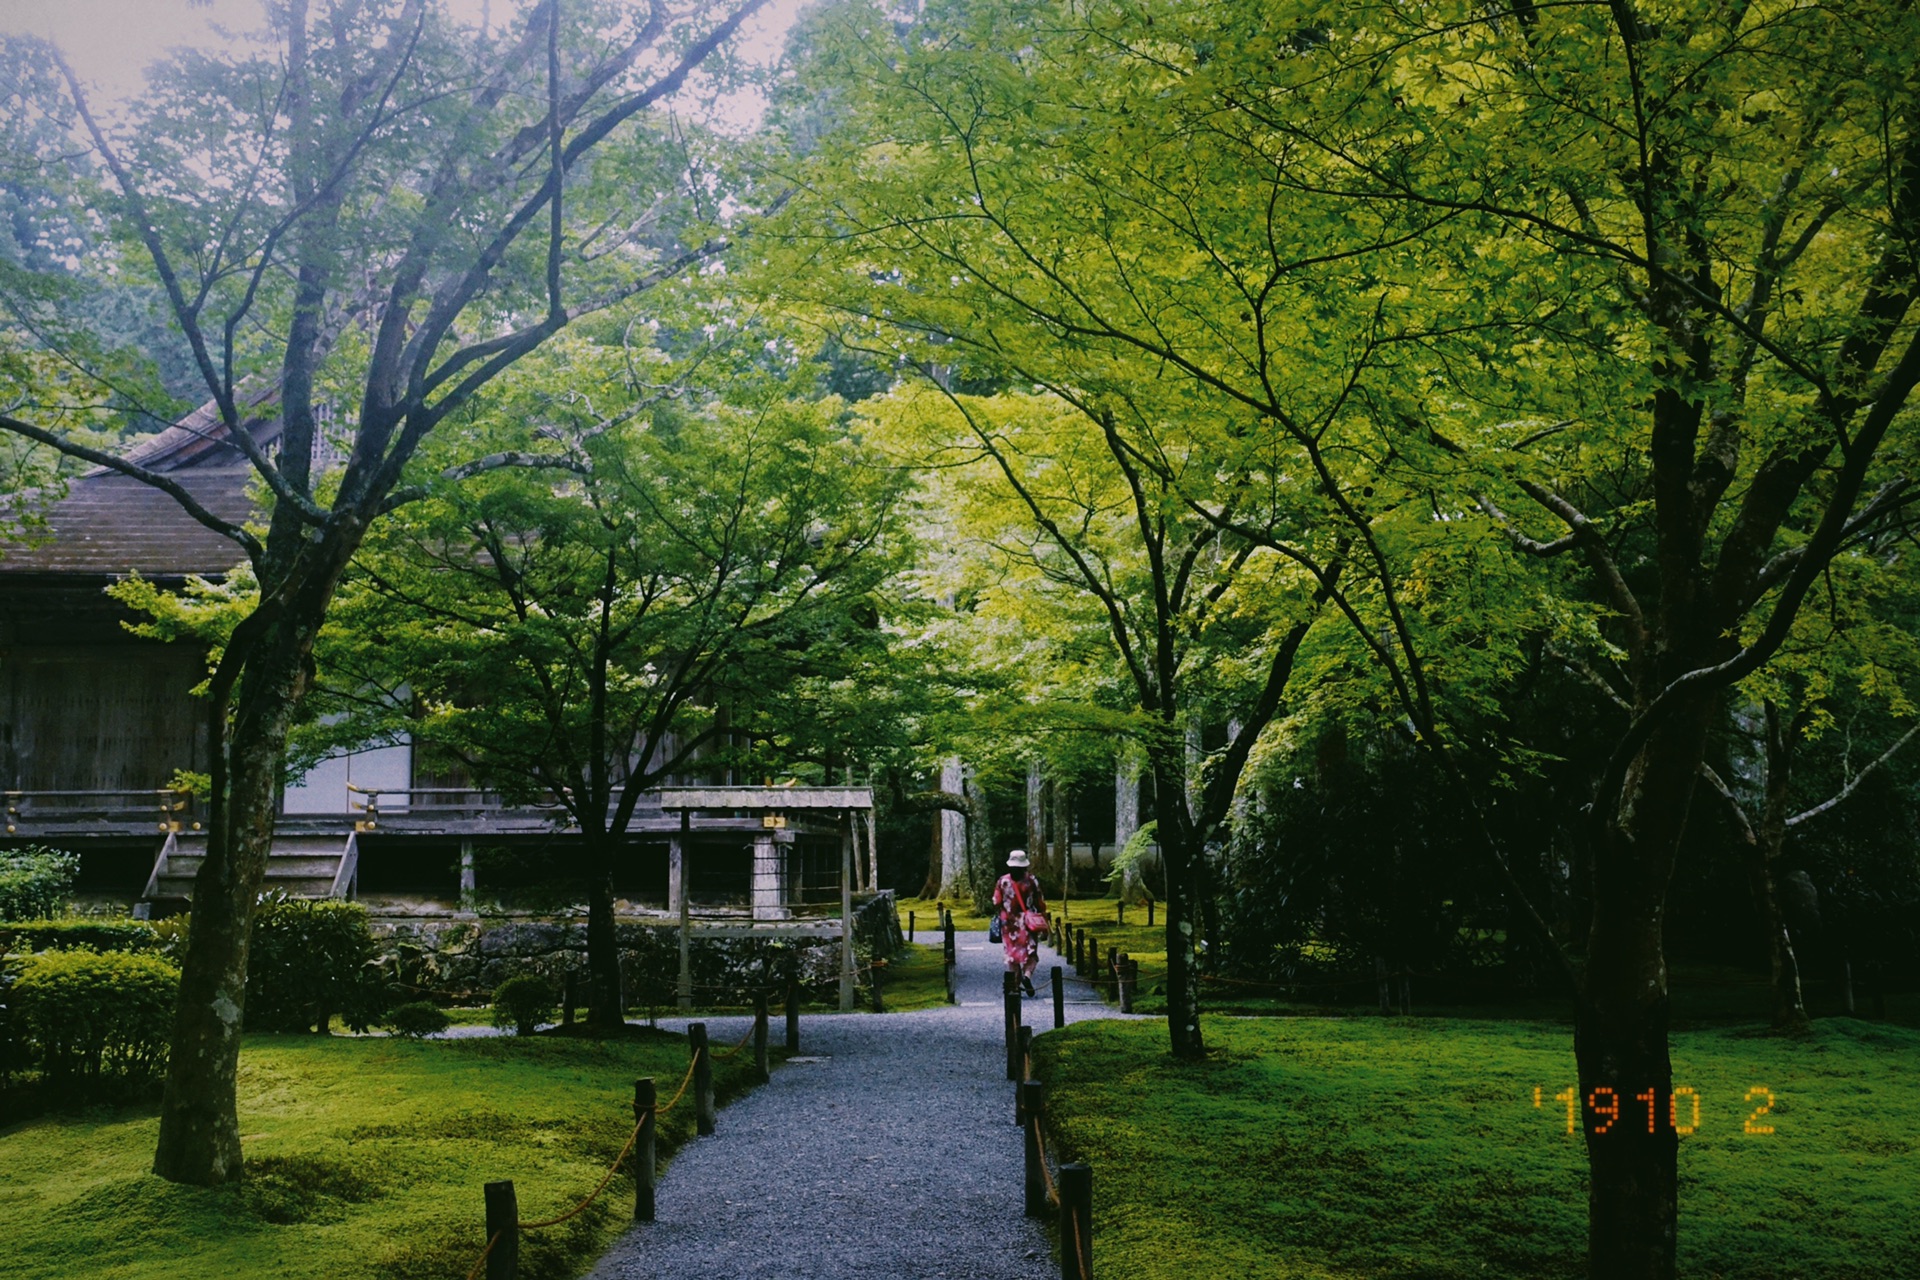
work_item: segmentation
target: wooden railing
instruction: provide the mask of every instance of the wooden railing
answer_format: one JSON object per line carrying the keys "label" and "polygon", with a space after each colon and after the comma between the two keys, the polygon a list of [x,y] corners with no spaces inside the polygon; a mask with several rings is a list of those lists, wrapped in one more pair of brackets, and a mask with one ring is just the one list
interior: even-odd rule
{"label": "wooden railing", "polygon": [[9,790],[4,792],[8,833],[13,833],[18,823],[94,820],[132,823],[152,820],[160,832],[180,831],[184,815],[192,806],[192,793],[174,788],[130,789],[64,790]]}

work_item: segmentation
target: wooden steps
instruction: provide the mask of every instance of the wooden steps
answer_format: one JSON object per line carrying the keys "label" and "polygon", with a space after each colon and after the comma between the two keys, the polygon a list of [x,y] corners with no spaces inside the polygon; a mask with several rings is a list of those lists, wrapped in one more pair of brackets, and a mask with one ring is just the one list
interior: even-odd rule
{"label": "wooden steps", "polygon": [[[308,899],[352,897],[358,861],[356,834],[276,832],[261,891]],[[206,858],[207,836],[202,832],[178,832],[167,836],[142,899],[147,902],[177,904],[190,901],[194,880]]]}

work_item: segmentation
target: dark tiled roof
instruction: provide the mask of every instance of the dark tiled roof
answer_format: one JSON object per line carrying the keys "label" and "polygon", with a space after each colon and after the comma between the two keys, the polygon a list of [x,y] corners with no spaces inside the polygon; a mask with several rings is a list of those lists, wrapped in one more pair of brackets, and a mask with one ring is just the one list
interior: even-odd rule
{"label": "dark tiled roof", "polygon": [[[148,577],[224,574],[245,558],[240,546],[196,522],[172,497],[158,489],[119,474],[95,472],[72,480],[67,496],[47,512],[47,535],[37,546],[0,542],[0,578],[17,574],[48,574],[117,577],[136,572]],[[248,493],[253,469],[243,466],[195,466],[169,474],[206,508],[223,519],[238,523],[255,515]]]}
{"label": "dark tiled roof", "polygon": [[[126,452],[127,460],[153,471],[169,472],[192,467],[227,467],[247,463],[241,450],[228,442],[228,434],[214,402],[210,400],[174,424]],[[235,398],[240,420],[250,428],[255,438],[268,449],[278,437],[277,388],[273,384],[246,382],[237,387]],[[109,471],[102,466],[86,473],[90,477],[107,475]]]}
{"label": "dark tiled roof", "polygon": [[[137,572],[146,577],[225,574],[245,557],[239,545],[198,523],[169,494],[101,466],[70,481],[67,495],[46,511],[46,526],[36,544],[0,539],[0,581],[27,575],[116,579]],[[228,522],[241,523],[257,514],[248,497],[254,470],[232,443],[212,401],[125,453],[128,460],[179,482],[204,508]],[[276,385],[249,382],[237,389],[236,402],[244,425],[270,452],[279,434]]]}

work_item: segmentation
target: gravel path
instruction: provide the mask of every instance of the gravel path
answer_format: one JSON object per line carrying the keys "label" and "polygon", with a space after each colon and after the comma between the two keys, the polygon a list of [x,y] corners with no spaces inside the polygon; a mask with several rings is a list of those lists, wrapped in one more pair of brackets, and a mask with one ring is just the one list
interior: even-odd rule
{"label": "gravel path", "polygon": [[[1022,1214],[1020,1131],[1013,1120],[1013,1087],[1005,1078],[1000,947],[977,933],[959,935],[959,1005],[899,1014],[810,1015],[802,1018],[800,1056],[775,1070],[771,1082],[719,1112],[716,1135],[695,1139],[677,1154],[657,1190],[656,1221],[629,1230],[591,1273],[593,1280],[681,1280],[693,1276],[836,1280],[873,1277],[889,1280],[1043,1280],[1058,1274],[1044,1230]],[[1069,971],[1066,990],[1068,1020],[1117,1015]],[[714,1043],[730,1045],[745,1032],[749,1019],[709,1018]],[[1028,1025],[1051,1028],[1051,1002],[1043,981],[1040,996],[1026,1000]],[[1048,948],[1036,977],[1043,980],[1056,959]]]}

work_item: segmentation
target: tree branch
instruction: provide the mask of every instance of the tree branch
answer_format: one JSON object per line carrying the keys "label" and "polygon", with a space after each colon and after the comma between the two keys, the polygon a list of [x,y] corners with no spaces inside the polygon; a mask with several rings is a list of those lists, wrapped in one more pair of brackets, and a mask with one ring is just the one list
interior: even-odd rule
{"label": "tree branch", "polygon": [[1785,826],[1791,828],[1827,812],[1845,801],[1869,775],[1889,761],[1894,755],[1920,732],[1920,724],[1910,728],[1883,753],[1863,768],[1835,794],[1819,804],[1786,819]]}

